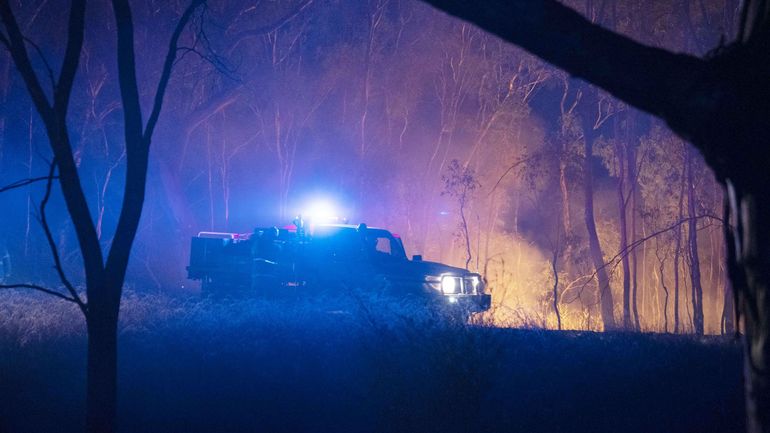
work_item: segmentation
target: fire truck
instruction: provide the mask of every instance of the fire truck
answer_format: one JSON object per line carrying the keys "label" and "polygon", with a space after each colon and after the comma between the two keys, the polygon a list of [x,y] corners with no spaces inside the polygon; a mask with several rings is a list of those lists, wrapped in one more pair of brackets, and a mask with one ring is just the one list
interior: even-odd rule
{"label": "fire truck", "polygon": [[485,282],[482,276],[464,269],[425,260],[419,255],[408,258],[401,238],[385,229],[360,224],[330,223],[308,224],[299,216],[292,225],[281,227],[263,227],[246,234],[210,232],[202,232],[192,238],[188,274],[189,279],[200,281],[202,292],[213,295],[246,294],[254,295],[283,294],[310,296],[315,293],[331,293],[349,290],[375,291],[394,296],[424,299],[459,310],[474,312],[484,311],[490,308],[491,296],[485,292]]}

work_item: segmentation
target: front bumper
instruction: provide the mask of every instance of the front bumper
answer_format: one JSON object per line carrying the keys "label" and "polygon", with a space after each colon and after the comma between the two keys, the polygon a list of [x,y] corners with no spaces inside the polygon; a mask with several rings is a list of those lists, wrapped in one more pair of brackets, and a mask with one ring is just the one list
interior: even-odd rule
{"label": "front bumper", "polygon": [[439,295],[440,301],[444,304],[451,308],[456,308],[464,311],[473,312],[480,312],[489,310],[491,306],[491,295],[487,294],[479,294],[477,295]]}

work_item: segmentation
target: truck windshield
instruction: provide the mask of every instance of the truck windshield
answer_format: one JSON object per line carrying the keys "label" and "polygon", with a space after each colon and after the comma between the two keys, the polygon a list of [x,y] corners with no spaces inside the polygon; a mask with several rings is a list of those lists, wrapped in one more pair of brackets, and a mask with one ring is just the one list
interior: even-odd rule
{"label": "truck windshield", "polygon": [[313,234],[313,249],[322,254],[329,254],[342,259],[362,258],[367,256],[375,260],[384,260],[393,259],[406,260],[406,255],[402,245],[389,231],[382,229],[367,229],[363,232],[359,232],[355,228],[345,227],[326,226],[316,228]]}

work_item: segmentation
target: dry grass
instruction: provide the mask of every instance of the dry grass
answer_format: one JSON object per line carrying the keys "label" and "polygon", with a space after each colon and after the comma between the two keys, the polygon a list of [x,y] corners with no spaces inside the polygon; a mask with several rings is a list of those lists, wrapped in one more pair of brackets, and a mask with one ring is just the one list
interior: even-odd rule
{"label": "dry grass", "polygon": [[[474,431],[626,431],[736,431],[743,427],[739,348],[733,343],[712,339],[701,341],[678,337],[504,329],[447,319],[419,304],[357,294],[343,297],[296,300],[219,299],[128,293],[124,298],[120,327],[120,431],[167,432],[254,431],[285,432]],[[83,322],[76,308],[47,298],[23,293],[1,293],[0,308],[0,432],[82,431],[82,413],[85,339]]]}

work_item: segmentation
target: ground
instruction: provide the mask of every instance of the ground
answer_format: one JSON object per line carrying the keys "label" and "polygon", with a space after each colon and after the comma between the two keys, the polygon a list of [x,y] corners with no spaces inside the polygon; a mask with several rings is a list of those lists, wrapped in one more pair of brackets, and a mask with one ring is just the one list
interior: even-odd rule
{"label": "ground", "polygon": [[[121,316],[119,422],[121,432],[638,432],[738,432],[744,430],[740,345],[728,338],[638,334],[609,334],[497,328],[446,321],[408,306],[380,299],[313,300],[302,302],[184,298],[157,294],[128,294]],[[0,432],[82,432],[83,420],[85,341],[82,321],[75,308],[41,296],[10,292],[0,294]]]}

